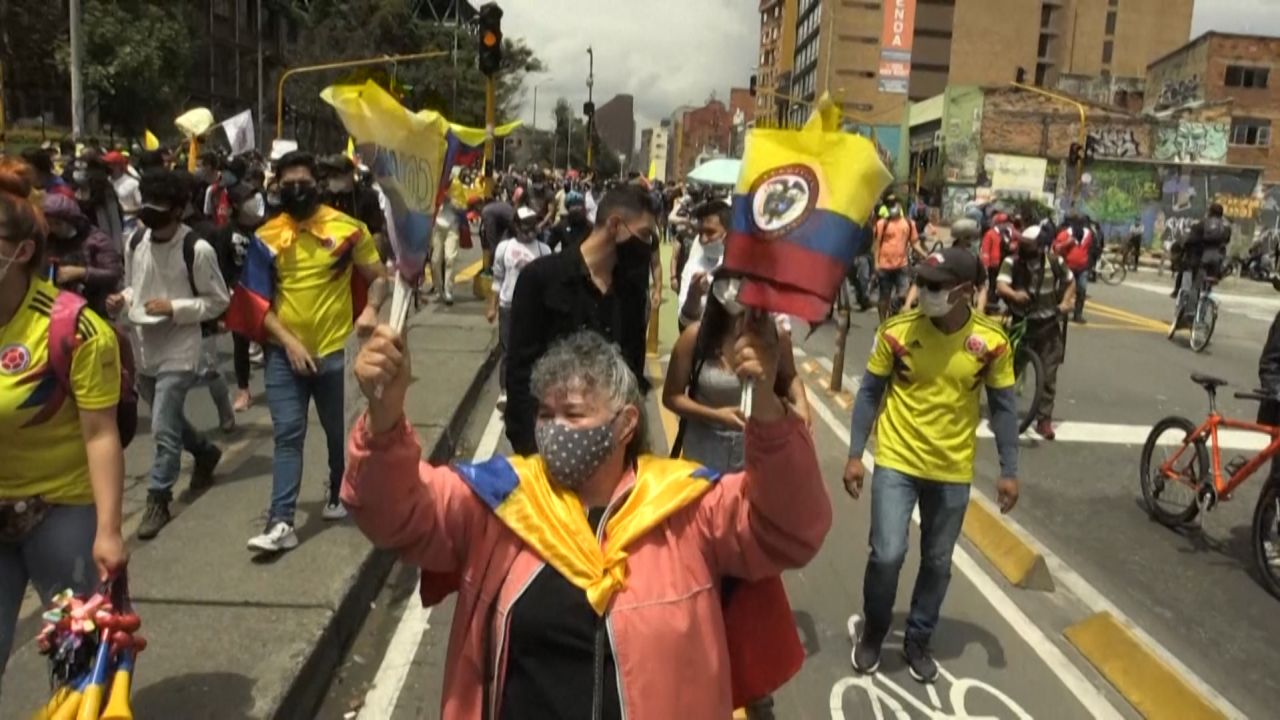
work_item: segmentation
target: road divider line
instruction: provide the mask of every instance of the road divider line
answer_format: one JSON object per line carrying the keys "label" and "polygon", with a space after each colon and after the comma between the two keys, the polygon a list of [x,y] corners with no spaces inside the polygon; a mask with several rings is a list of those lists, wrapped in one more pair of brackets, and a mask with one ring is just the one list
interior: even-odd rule
{"label": "road divider line", "polygon": [[[1004,516],[1004,522],[1028,544],[1043,556],[1057,585],[1075,597],[1093,613],[1107,613],[1126,632],[1144,645],[1152,657],[1178,674],[1183,682],[1191,686],[1198,694],[1207,699],[1229,720],[1247,720],[1247,716],[1196,674],[1158,641],[1139,626],[1095,587],[1012,517]],[[984,506],[991,512],[998,512],[994,502],[980,493],[974,493],[971,500]]]}
{"label": "road divider line", "polygon": [[[1086,710],[1092,718],[1103,720],[1118,720],[1122,717],[1099,688],[1095,686],[1065,654],[1022,610],[962,546],[957,545],[952,552],[953,565],[967,579],[992,607],[993,615],[1009,625],[1023,640]],[[836,417],[824,401],[818,400],[811,404],[817,415],[846,446],[850,441],[849,430]],[[867,469],[872,472],[875,463],[868,452]],[[912,517],[918,523],[918,511]]]}
{"label": "road divider line", "polygon": [[1096,302],[1088,299],[1085,304],[1087,309],[1110,317],[1114,319],[1122,320],[1133,324],[1160,330],[1167,332],[1169,323]]}
{"label": "road divider line", "polygon": [[474,277],[478,275],[482,269],[483,265],[483,260],[477,260],[455,274],[454,283],[464,284],[472,281]]}
{"label": "road divider line", "polygon": [[[429,621],[433,607],[423,607],[416,591],[406,599],[406,604],[369,691],[359,712],[356,720],[384,720],[393,716],[413,662],[424,635],[430,628]],[[499,443],[503,426],[503,414],[495,409],[491,414],[476,450],[473,460],[478,461],[486,460],[492,456]]]}
{"label": "road divider line", "polygon": [[963,526],[963,534],[1011,584],[1027,589],[1051,592],[1055,589],[1051,574],[1043,557],[1009,528],[1001,517],[982,505],[971,500],[967,509]]}
{"label": "road divider line", "polygon": [[[1072,421],[1063,421],[1055,425],[1056,443],[1084,443],[1114,445],[1125,445],[1139,447],[1144,445],[1153,425],[1142,425]],[[1219,446],[1224,449],[1256,452],[1265,448],[1270,442],[1269,436],[1237,430],[1220,430],[1219,435]],[[991,440],[994,436],[987,424],[979,426],[978,438]],[[1172,447],[1177,444],[1170,437],[1162,444]]]}
{"label": "road divider line", "polygon": [[1216,720],[1228,717],[1183,679],[1181,675],[1163,662],[1110,613],[1103,611],[1065,629],[1064,635],[1145,718],[1177,718],[1181,720]]}

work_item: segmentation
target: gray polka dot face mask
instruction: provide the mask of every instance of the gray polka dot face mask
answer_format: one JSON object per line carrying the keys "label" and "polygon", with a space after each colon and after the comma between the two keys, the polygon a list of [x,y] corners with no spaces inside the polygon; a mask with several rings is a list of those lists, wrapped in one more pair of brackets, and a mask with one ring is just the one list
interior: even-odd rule
{"label": "gray polka dot face mask", "polygon": [[611,427],[616,416],[597,427],[583,428],[572,428],[552,420],[538,420],[535,431],[537,447],[552,480],[566,489],[577,491],[611,454],[616,443]]}

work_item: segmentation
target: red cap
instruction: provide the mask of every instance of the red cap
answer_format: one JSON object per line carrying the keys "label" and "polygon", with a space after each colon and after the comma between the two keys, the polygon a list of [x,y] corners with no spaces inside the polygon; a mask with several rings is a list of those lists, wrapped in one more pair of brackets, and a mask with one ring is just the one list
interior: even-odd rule
{"label": "red cap", "polygon": [[106,153],[103,157],[103,161],[109,165],[124,165],[128,164],[128,158],[118,151],[113,151]]}

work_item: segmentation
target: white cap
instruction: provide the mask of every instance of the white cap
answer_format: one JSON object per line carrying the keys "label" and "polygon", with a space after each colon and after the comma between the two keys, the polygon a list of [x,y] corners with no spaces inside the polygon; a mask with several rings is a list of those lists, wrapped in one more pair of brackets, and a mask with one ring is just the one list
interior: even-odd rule
{"label": "white cap", "polygon": [[1022,239],[1033,242],[1038,241],[1041,233],[1041,227],[1038,225],[1034,225],[1025,229],[1021,233]]}
{"label": "white cap", "polygon": [[537,213],[527,206],[521,206],[517,212],[517,218],[521,221],[534,220],[538,217]]}

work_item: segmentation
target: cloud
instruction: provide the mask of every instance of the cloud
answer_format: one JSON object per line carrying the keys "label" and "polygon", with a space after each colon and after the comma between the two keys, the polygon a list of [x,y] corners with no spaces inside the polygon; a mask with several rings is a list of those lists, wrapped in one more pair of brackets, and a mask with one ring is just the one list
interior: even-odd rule
{"label": "cloud", "polygon": [[1274,0],[1198,0],[1193,17],[1192,28],[1192,38],[1208,31],[1214,31],[1263,35],[1280,35],[1280,4]]}
{"label": "cloud", "polygon": [[528,123],[533,115],[533,86],[537,85],[537,127],[550,127],[555,99],[564,96],[579,115],[587,97],[588,45],[594,48],[594,100],[599,106],[618,93],[634,95],[637,130],[654,125],[680,104],[702,105],[712,92],[727,104],[730,87],[745,87],[757,61],[759,25],[758,2],[750,0],[507,0],[504,4],[503,32],[509,37],[522,37],[549,69],[545,74],[529,76],[522,118]]}

